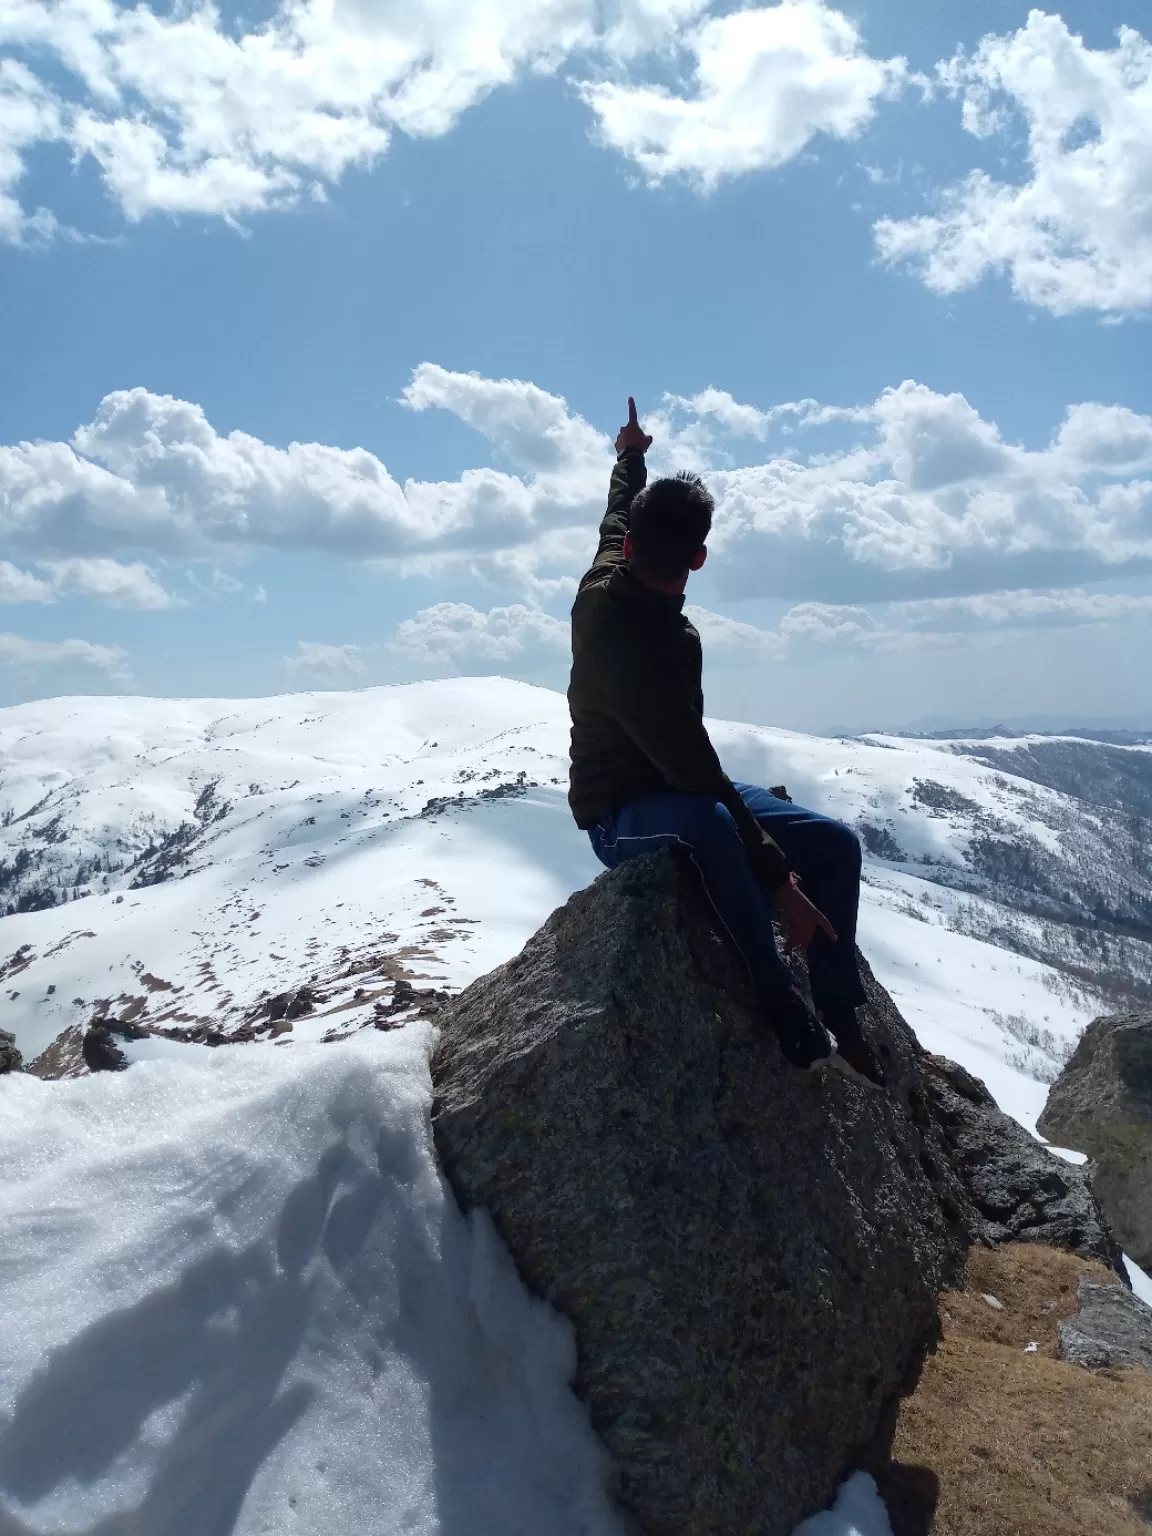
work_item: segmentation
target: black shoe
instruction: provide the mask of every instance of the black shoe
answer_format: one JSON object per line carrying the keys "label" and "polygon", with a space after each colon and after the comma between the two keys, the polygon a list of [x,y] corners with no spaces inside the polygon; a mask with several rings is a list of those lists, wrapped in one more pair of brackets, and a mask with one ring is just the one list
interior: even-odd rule
{"label": "black shoe", "polygon": [[835,1038],[838,1055],[850,1070],[850,1075],[862,1078],[879,1087],[886,1087],[886,1075],[875,1053],[863,1034],[856,1012],[852,1009],[826,1015],[827,1026]]}
{"label": "black shoe", "polygon": [[767,1006],[768,1020],[787,1060],[798,1069],[806,1071],[818,1071],[829,1064],[833,1055],[832,1043],[827,1032],[797,988],[792,987],[768,1000]]}

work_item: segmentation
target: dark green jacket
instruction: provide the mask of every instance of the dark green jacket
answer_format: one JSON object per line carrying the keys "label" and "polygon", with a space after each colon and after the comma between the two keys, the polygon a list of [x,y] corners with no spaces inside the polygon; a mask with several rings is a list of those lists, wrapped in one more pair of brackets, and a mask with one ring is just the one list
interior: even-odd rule
{"label": "dark green jacket", "polygon": [[683,613],[684,596],[666,596],[634,579],[622,554],[632,500],[647,482],[643,455],[626,451],[612,472],[608,505],[593,566],[582,578],[572,611],[572,668],[568,697],[572,721],[569,801],[578,826],[588,828],[635,797],[666,791],[705,795],[723,803],[733,815],[758,880],[771,890],[787,878],[787,864],[778,846],[760,827],[722,769],[703,722],[702,653],[699,634]]}

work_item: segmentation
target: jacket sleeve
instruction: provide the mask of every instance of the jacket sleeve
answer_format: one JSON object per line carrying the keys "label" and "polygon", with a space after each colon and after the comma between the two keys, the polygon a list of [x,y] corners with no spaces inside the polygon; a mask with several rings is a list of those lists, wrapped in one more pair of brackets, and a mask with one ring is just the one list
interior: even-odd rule
{"label": "jacket sleeve", "polygon": [[644,456],[637,451],[627,450],[618,457],[611,476],[607,509],[599,528],[599,544],[593,564],[581,582],[581,586],[594,575],[602,576],[607,568],[624,563],[624,540],[629,528],[629,514],[633,499],[646,484],[647,472]]}
{"label": "jacket sleeve", "polygon": [[729,778],[725,775],[705,727],[676,676],[675,668],[664,668],[634,656],[632,664],[614,677],[611,684],[613,715],[646,757],[654,764],[670,787],[680,793],[705,795],[723,803],[733,817],[757,880],[772,892],[779,888],[788,877],[788,864],[780,848],[755,819]]}

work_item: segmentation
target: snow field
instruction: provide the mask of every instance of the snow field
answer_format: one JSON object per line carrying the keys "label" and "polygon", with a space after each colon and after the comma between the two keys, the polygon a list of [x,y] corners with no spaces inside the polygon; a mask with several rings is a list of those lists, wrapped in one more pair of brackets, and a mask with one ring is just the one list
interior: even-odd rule
{"label": "snow field", "polygon": [[[97,857],[121,865],[86,882],[83,899],[0,919],[0,1012],[28,1059],[98,1008],[148,1024],[208,1021],[230,1030],[252,1016],[262,997],[321,977],[326,1000],[275,1041],[211,1051],[155,1037],[127,1044],[133,1070],[57,1083],[0,1078],[0,1313],[7,1323],[0,1372],[0,1526],[17,1536],[124,1531],[136,1536],[216,1536],[370,1530],[383,1536],[598,1536],[618,1529],[605,1494],[602,1454],[570,1389],[572,1342],[568,1327],[525,1292],[485,1220],[461,1217],[435,1166],[428,1127],[427,1025],[376,1032],[370,999],[386,986],[380,967],[358,1001],[361,957],[400,958],[417,985],[457,989],[514,954],[553,909],[600,871],[566,807],[567,717],[563,696],[494,678],[262,700],[62,699],[0,712],[2,858],[34,844],[63,889]],[[1032,1130],[1047,1090],[1039,1078],[1095,1009],[1058,971],[961,932],[965,897],[893,863],[867,859],[859,938],[866,955],[923,1042],[984,1078],[1001,1105]],[[822,741],[781,731],[710,722],[720,754],[734,777],[788,786],[795,799],[849,820],[891,821],[908,856],[962,860],[967,828],[949,813],[917,813],[909,785],[938,780],[1009,820],[1026,803],[1005,778],[931,743]],[[876,1488],[862,1474],[847,1481],[835,1507],[801,1526],[802,1536],[891,1536]],[[171,880],[132,890],[140,856],[185,824],[195,832]]]}
{"label": "snow field", "polygon": [[0,1126],[3,1356],[0,1366],[0,1503],[16,1531],[34,1536],[101,1529],[208,1536],[372,1530],[387,1536],[614,1536],[620,1530],[604,1490],[604,1457],[568,1384],[576,1360],[570,1327],[524,1290],[485,1217],[462,1217],[436,1166],[429,1131],[428,1027],[413,1025],[397,1033],[287,1051],[243,1045],[219,1052],[145,1040],[131,1072],[47,1084],[26,1076],[3,1080]]}

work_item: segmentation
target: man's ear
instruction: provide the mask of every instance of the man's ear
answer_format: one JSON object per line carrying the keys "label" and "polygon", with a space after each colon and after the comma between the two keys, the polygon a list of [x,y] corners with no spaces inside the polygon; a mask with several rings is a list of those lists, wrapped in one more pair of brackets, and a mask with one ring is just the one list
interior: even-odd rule
{"label": "man's ear", "polygon": [[703,566],[707,557],[707,550],[706,546],[701,546],[690,562],[689,570],[693,572],[699,571]]}
{"label": "man's ear", "polygon": [[626,561],[631,561],[633,553],[633,543],[631,531],[626,531],[623,547],[623,556]]}

